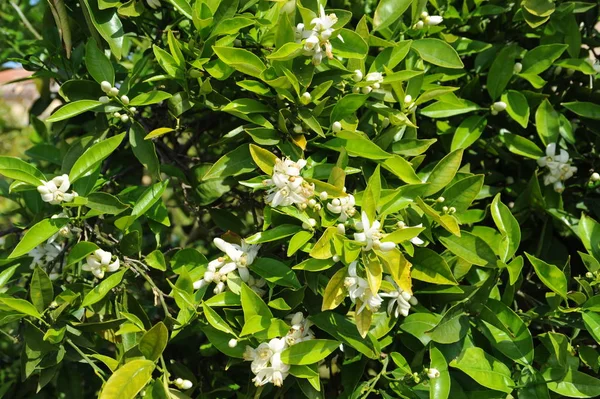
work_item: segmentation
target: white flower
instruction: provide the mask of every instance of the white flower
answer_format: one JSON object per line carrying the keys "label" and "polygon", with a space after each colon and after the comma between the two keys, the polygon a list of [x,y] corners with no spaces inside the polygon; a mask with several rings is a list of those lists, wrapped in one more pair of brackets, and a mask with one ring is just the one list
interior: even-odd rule
{"label": "white flower", "polygon": [[237,270],[241,278],[245,282],[249,282],[250,276],[248,266],[252,264],[256,257],[261,245],[251,245],[242,240],[241,245],[229,243],[218,237],[212,241],[218,248],[225,253],[225,256],[221,256],[209,262],[207,270],[202,278],[194,283],[194,288],[198,289],[212,282],[218,283],[215,289],[215,293],[223,292],[228,274]]}
{"label": "white flower", "polygon": [[287,158],[282,160],[277,158],[271,179],[265,180],[263,184],[271,186],[267,193],[266,203],[273,207],[305,204],[314,194],[314,186],[308,184],[300,175],[300,171],[306,164],[306,160],[302,159],[296,162]]}
{"label": "white flower", "polygon": [[64,175],[54,177],[51,181],[41,181],[42,185],[38,186],[37,189],[40,194],[43,201],[54,205],[63,202],[71,202],[78,194],[73,191],[69,195],[67,191],[70,187],[70,182],[67,174],[62,174]]}
{"label": "white flower", "polygon": [[329,40],[334,32],[333,26],[338,20],[335,14],[326,15],[322,4],[320,7],[320,16],[311,20],[312,30],[305,30],[304,24],[298,24],[295,30],[295,38],[298,43],[305,39],[303,50],[305,56],[312,56],[312,61],[314,65],[319,65],[323,59],[323,51],[329,59],[333,59],[332,46]]}
{"label": "white flower", "polygon": [[291,346],[292,345],[304,341],[314,339],[314,334],[310,327],[313,324],[303,316],[302,312],[298,312],[289,317],[291,325],[290,329],[288,333],[285,337],[286,343]]}
{"label": "white flower", "polygon": [[559,154],[556,153],[556,143],[550,143],[546,149],[546,156],[538,158],[537,162],[540,167],[547,167],[547,173],[544,177],[544,185],[554,185],[554,190],[561,193],[564,189],[564,184],[563,182],[573,176],[577,169],[576,167],[570,165],[570,158],[568,152],[561,148]]}
{"label": "white flower", "polygon": [[51,242],[46,242],[48,243],[41,244],[30,251],[27,255],[33,258],[32,262],[30,266],[33,269],[37,265],[42,266],[54,260],[59,255],[62,248],[61,246],[55,243]]}
{"label": "white flower", "polygon": [[388,276],[384,278],[394,286],[395,290],[390,292],[380,294],[381,298],[382,297],[392,298],[388,304],[387,312],[391,315],[393,314],[397,319],[401,313],[404,317],[408,316],[408,315],[411,304],[416,305],[417,300],[407,292],[403,290],[397,285],[395,281]]}
{"label": "white flower", "polygon": [[346,222],[349,217],[353,217],[356,212],[355,205],[355,199],[353,195],[349,194],[345,197],[342,197],[334,199],[329,203],[327,205],[327,209],[331,212],[339,215],[337,219],[341,222]]}
{"label": "white flower", "polygon": [[111,263],[112,255],[110,252],[98,249],[91,254],[86,257],[86,264],[82,265],[82,270],[86,271],[90,271],[95,276],[100,279],[104,278],[105,272],[114,272],[118,270],[120,266],[120,262],[118,258]]}
{"label": "white flower", "polygon": [[373,293],[369,287],[367,280],[357,275],[357,261],[353,261],[349,266],[348,271],[348,276],[344,279],[344,284],[348,291],[349,296],[352,302],[355,303],[357,299],[361,300],[362,304],[360,308],[356,310],[356,314],[360,314],[364,309],[366,307],[372,311],[377,311],[381,305],[383,300],[378,293]]}
{"label": "white flower", "polygon": [[443,22],[443,18],[441,16],[433,15],[431,16],[427,16],[425,19],[425,23],[430,26],[435,26],[440,24]]}
{"label": "white flower", "polygon": [[247,346],[243,356],[246,361],[252,361],[251,368],[256,377],[252,380],[256,386],[261,386],[270,382],[277,386],[281,386],[289,373],[290,366],[282,362],[280,354],[288,346],[285,339],[281,338],[273,338],[267,343],[262,343],[255,349]]}
{"label": "white flower", "polygon": [[384,235],[380,229],[381,225],[379,221],[376,220],[371,223],[368,218],[364,210],[361,215],[361,222],[356,223],[356,228],[363,231],[362,232],[354,234],[354,239],[363,244],[363,251],[368,251],[372,249],[379,249],[383,251],[387,251],[392,250],[396,245],[392,242],[387,242],[381,243],[380,240]]}
{"label": "white flower", "polygon": [[439,378],[440,376],[440,371],[435,368],[430,368],[427,372],[427,376],[431,379]]}

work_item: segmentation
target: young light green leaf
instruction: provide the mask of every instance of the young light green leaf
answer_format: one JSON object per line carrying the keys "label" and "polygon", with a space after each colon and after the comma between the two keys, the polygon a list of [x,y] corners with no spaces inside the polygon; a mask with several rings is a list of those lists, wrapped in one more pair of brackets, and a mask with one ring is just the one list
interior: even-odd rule
{"label": "young light green leaf", "polygon": [[545,285],[561,297],[566,299],[567,293],[567,280],[565,274],[557,266],[549,264],[525,252],[525,254],[533,266],[537,275]]}
{"label": "young light green leaf", "polygon": [[254,77],[259,78],[261,77],[261,73],[267,68],[259,57],[249,51],[238,48],[213,46],[214,51],[223,62],[241,72]]}
{"label": "young light green leaf", "polygon": [[502,235],[502,240],[499,246],[501,258],[505,262],[509,260],[516,252],[519,246],[521,239],[521,232],[518,221],[516,219],[511,213],[509,208],[500,201],[500,194],[497,194],[492,203],[490,210],[495,224]]}
{"label": "young light green leaf", "polygon": [[487,125],[487,119],[483,116],[478,116],[474,115],[469,117],[461,122],[453,137],[451,147],[451,151],[468,148],[478,140]]}
{"label": "young light green leaf", "polygon": [[151,379],[155,366],[154,361],[138,359],[130,361],[118,369],[106,382],[99,396],[99,399],[134,399],[137,395]]}
{"label": "young light green leaf", "polygon": [[315,339],[311,340],[303,341],[290,346],[281,353],[281,359],[285,364],[296,365],[306,365],[316,363],[326,357],[339,347],[339,342],[331,340],[319,339]]}
{"label": "young light green leaf", "polygon": [[417,51],[422,59],[435,65],[440,66],[445,68],[460,69],[464,68],[464,65],[457,53],[449,44],[439,39],[431,38],[426,38],[422,39],[419,39],[412,42],[411,48]]}
{"label": "young light green leaf", "polygon": [[149,360],[154,361],[158,360],[166,347],[168,342],[168,330],[163,322],[159,322],[143,335],[138,344],[138,347],[141,353]]}
{"label": "young light green leaf", "polygon": [[19,181],[27,183],[36,187],[40,185],[42,181],[46,181],[46,176],[34,166],[16,157],[0,156],[0,175]]}
{"label": "young light green leaf", "polygon": [[546,98],[538,108],[535,115],[536,127],[539,136],[545,146],[551,143],[556,143],[559,137],[560,129],[559,114],[554,109],[548,100]]}
{"label": "young light green leaf", "polygon": [[66,104],[60,108],[46,120],[49,122],[56,122],[71,118],[85,112],[93,110],[97,108],[103,104],[99,101],[95,100],[79,100]]}
{"label": "young light green leaf", "polygon": [[86,294],[84,298],[81,306],[84,307],[92,305],[100,301],[114,288],[119,284],[120,284],[127,269],[124,269],[119,272],[113,274],[97,285],[91,291]]}
{"label": "young light green leaf", "polygon": [[425,194],[427,196],[433,195],[448,185],[453,179],[461,164],[464,149],[458,149],[448,154],[436,165],[427,179],[427,183],[429,183],[427,190]]}
{"label": "young light green leaf", "polygon": [[94,169],[105,159],[116,150],[122,141],[126,133],[122,133],[99,142],[88,148],[74,163],[69,173],[69,179],[71,183],[86,175],[86,174]]}

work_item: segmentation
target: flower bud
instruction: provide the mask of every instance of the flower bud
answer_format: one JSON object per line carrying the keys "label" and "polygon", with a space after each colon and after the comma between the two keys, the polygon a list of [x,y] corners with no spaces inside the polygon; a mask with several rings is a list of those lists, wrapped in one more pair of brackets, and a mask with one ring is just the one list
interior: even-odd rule
{"label": "flower bud", "polygon": [[308,221],[308,222],[311,227],[315,227],[317,223],[316,219],[312,218],[311,217]]}
{"label": "flower bud", "polygon": [[340,234],[345,235],[345,225],[343,223],[339,223],[337,226],[337,232]]}
{"label": "flower bud", "polygon": [[121,122],[125,123],[129,121],[129,116],[125,114],[124,114],[120,116]]}
{"label": "flower bud", "polygon": [[183,379],[181,378],[177,378],[175,381],[175,385],[179,386],[183,383]]}
{"label": "flower bud", "polygon": [[302,228],[306,230],[311,230],[311,227],[309,223],[303,222],[302,224]]}
{"label": "flower bud", "polygon": [[315,199],[310,199],[308,203],[308,206],[312,208],[317,204]]}
{"label": "flower bud", "polygon": [[516,62],[513,67],[514,74],[515,73],[519,74],[522,70],[523,66],[520,62]]}
{"label": "flower bud", "polygon": [[398,228],[402,229],[406,227],[406,226],[405,222],[401,221],[398,221],[397,224]]}
{"label": "flower bud", "polygon": [[427,11],[423,11],[421,14],[421,18],[424,19],[428,17],[429,17],[429,15]]}
{"label": "flower bud", "polygon": [[305,105],[309,104],[312,100],[311,94],[307,92],[304,92],[301,97],[300,99],[301,103]]}
{"label": "flower bud", "polygon": [[563,69],[561,66],[557,66],[554,71],[555,72],[553,72],[555,76],[557,76],[561,74]]}
{"label": "flower bud", "polygon": [[441,203],[443,203],[445,200],[446,199],[442,196],[438,197],[436,200],[436,202]]}
{"label": "flower bud", "polygon": [[121,101],[124,103],[122,104],[128,105],[130,100],[129,99],[127,95],[123,95],[122,97],[121,95]]}
{"label": "flower bud", "polygon": [[318,203],[314,206],[314,210],[316,211],[320,211],[322,208],[321,204],[318,204]]}
{"label": "flower bud", "polygon": [[440,376],[440,371],[435,368],[430,368],[427,372],[427,376],[431,379],[439,378]]}
{"label": "flower bud", "polygon": [[437,15],[435,16],[429,16],[426,20],[427,25],[431,26],[435,26],[440,24],[443,22],[443,18],[441,16],[437,16]]}
{"label": "flower bud", "polygon": [[590,278],[590,279],[594,277],[593,275],[594,274],[588,271],[585,276],[587,277],[585,278]]}
{"label": "flower bud", "polygon": [[498,111],[494,110],[493,111],[492,109],[491,114],[494,116],[498,115]]}
{"label": "flower bud", "polygon": [[340,256],[336,254],[337,255],[333,255],[332,260],[337,263],[338,262],[340,261]]}
{"label": "flower bud", "polygon": [[591,181],[596,182],[600,181],[600,174],[597,172],[593,172],[595,173],[592,173],[591,177]]}
{"label": "flower bud", "polygon": [[193,383],[191,381],[187,380],[183,380],[182,384],[180,386],[181,389],[186,390],[187,390],[193,387]]}
{"label": "flower bud", "polygon": [[366,86],[361,89],[361,90],[363,94],[370,94],[372,90],[372,89],[370,86]]}
{"label": "flower bud", "polygon": [[102,103],[105,104],[109,102],[110,102],[110,101],[109,97],[105,96],[100,96],[98,100]]}
{"label": "flower bud", "polygon": [[134,113],[137,112],[137,108],[135,107],[130,107],[130,111]]}
{"label": "flower bud", "polygon": [[507,185],[511,185],[514,184],[515,181],[513,177],[511,176],[506,177],[506,181],[505,179]]}
{"label": "flower bud", "polygon": [[230,339],[228,343],[228,346],[231,348],[233,348],[237,346],[238,341],[235,339]]}
{"label": "flower bud", "polygon": [[328,193],[325,191],[324,191],[319,194],[320,199],[323,201],[327,200],[328,196]]}
{"label": "flower bud", "polygon": [[445,205],[442,209],[442,210],[444,213],[448,213],[449,208],[446,206]]}
{"label": "flower bud", "polygon": [[405,105],[412,103],[412,96],[409,94],[407,94],[404,99],[404,104],[407,104]]}
{"label": "flower bud", "polygon": [[118,112],[114,112],[113,115],[114,117],[119,118],[121,117],[121,114]]}
{"label": "flower bud", "polygon": [[355,94],[356,94],[360,93],[361,89],[358,87],[356,86],[352,88],[352,92]]}
{"label": "flower bud", "polygon": [[110,82],[106,81],[102,81],[101,84],[101,88],[103,92],[107,93],[111,90],[112,86]]}
{"label": "flower bud", "polygon": [[374,82],[376,83],[373,83],[371,87],[373,88],[371,89],[379,89],[380,87],[380,83],[378,82]]}
{"label": "flower bud", "polygon": [[332,125],[332,128],[333,132],[340,132],[342,129],[342,125],[339,121],[335,121]]}
{"label": "flower bud", "polygon": [[424,25],[424,22],[422,21],[418,21],[413,27],[418,30],[423,29]]}
{"label": "flower bud", "polygon": [[492,106],[492,109],[498,112],[504,111],[507,107],[507,105],[506,103],[502,101],[497,101],[499,102],[495,102]]}
{"label": "flower bud", "polygon": [[293,131],[298,134],[302,133],[303,131],[302,126],[297,124],[295,125],[294,126]]}
{"label": "flower bud", "polygon": [[118,95],[119,91],[116,87],[112,87],[108,92],[109,96],[113,96],[114,97]]}
{"label": "flower bud", "polygon": [[389,118],[388,117],[384,117],[382,123],[382,128],[387,128],[389,126],[390,122]]}
{"label": "flower bud", "polygon": [[363,74],[361,70],[357,69],[358,70],[355,70],[352,76],[352,80],[355,82],[360,82],[363,78]]}

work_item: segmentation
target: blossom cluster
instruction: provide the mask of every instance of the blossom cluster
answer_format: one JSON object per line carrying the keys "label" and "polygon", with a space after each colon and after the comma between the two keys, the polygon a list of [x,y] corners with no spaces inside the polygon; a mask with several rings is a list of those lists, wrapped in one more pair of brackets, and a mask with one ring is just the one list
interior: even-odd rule
{"label": "blossom cluster", "polygon": [[63,175],[55,177],[49,181],[41,181],[41,185],[37,187],[37,191],[41,194],[42,201],[55,205],[65,202],[70,202],[79,195],[74,191],[67,193],[71,185],[68,175],[64,174]]}
{"label": "blossom cluster", "polygon": [[565,149],[560,149],[559,153],[556,152],[557,148],[555,143],[550,143],[546,149],[546,156],[538,158],[537,162],[540,167],[545,167],[547,171],[546,175],[544,177],[544,185],[553,185],[554,190],[560,193],[564,190],[564,184],[563,182],[573,176],[578,169],[570,164],[570,158],[568,153]]}
{"label": "blossom cluster", "polygon": [[274,167],[271,179],[265,180],[264,183],[269,188],[267,192],[266,203],[274,207],[280,206],[299,205],[305,208],[309,202],[310,198],[314,196],[314,186],[305,181],[300,174],[302,169],[306,164],[306,160],[302,159],[296,162],[286,158],[284,159],[277,159]]}
{"label": "blossom cluster", "polygon": [[215,295],[222,292],[226,289],[226,283],[228,275],[237,271],[242,281],[244,282],[258,294],[262,296],[266,292],[261,288],[266,285],[266,281],[261,278],[254,278],[250,273],[248,268],[254,261],[261,246],[248,244],[242,239],[240,245],[226,242],[222,239],[217,237],[213,241],[216,247],[225,253],[221,256],[209,262],[208,267],[202,278],[194,282],[194,289],[199,289],[213,282],[217,284],[214,290]]}
{"label": "blossom cluster", "polygon": [[315,18],[311,21],[312,29],[309,30],[305,29],[305,24],[299,23],[295,30],[295,38],[297,43],[301,43],[304,39],[303,51],[305,56],[311,56],[314,65],[319,65],[322,61],[324,52],[328,59],[333,59],[333,48],[330,39],[334,31],[333,26],[337,23],[338,19],[334,13],[326,15],[323,7],[321,4],[319,17]]}
{"label": "blossom cluster", "polygon": [[276,386],[282,386],[284,380],[289,374],[290,365],[284,363],[281,359],[281,353],[289,347],[300,342],[313,339],[315,335],[310,328],[311,324],[309,320],[305,318],[301,312],[297,312],[292,316],[290,329],[286,336],[281,338],[274,338],[267,342],[263,342],[256,349],[247,345],[243,356],[245,361],[251,361],[251,371],[255,374],[255,378],[252,380],[256,386],[262,386],[268,383],[272,383]]}

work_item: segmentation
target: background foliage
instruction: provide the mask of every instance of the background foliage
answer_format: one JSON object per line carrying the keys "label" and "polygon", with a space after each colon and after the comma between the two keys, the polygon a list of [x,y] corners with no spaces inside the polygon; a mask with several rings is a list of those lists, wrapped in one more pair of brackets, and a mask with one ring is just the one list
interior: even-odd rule
{"label": "background foliage", "polygon": [[[0,397],[128,398],[289,397],[517,398],[599,397],[600,295],[600,195],[599,118],[596,59],[598,7],[594,1],[383,0],[379,2],[330,1],[321,16],[318,1],[189,0],[53,0],[38,3],[0,2],[0,60],[21,63],[39,83],[42,95],[31,109],[31,146],[17,158],[0,157],[3,239],[0,264]],[[244,349],[293,333],[295,312],[302,312],[315,339],[290,344],[280,355],[290,374],[279,388],[270,383],[255,388],[250,363],[242,361]],[[262,245],[249,269],[253,280],[241,281],[241,266],[225,277],[219,294],[208,280],[209,261],[225,256],[213,239]],[[308,161],[301,171],[307,203],[280,205],[266,195],[277,158]],[[49,195],[78,193],[73,200],[51,204],[36,187],[65,174],[72,185]],[[361,213],[371,225],[379,219],[383,235],[372,250],[361,250]],[[402,290],[412,299],[408,317],[387,307]],[[388,294],[380,308],[352,284],[360,276],[372,292]],[[87,259],[99,249],[110,252],[100,278]],[[352,193],[356,210],[340,220],[333,201],[348,201]],[[332,27],[313,34],[314,17],[326,22],[332,12],[338,19]],[[47,120],[37,118],[55,98],[64,103]],[[307,43],[316,33],[319,42],[320,57]]]}

